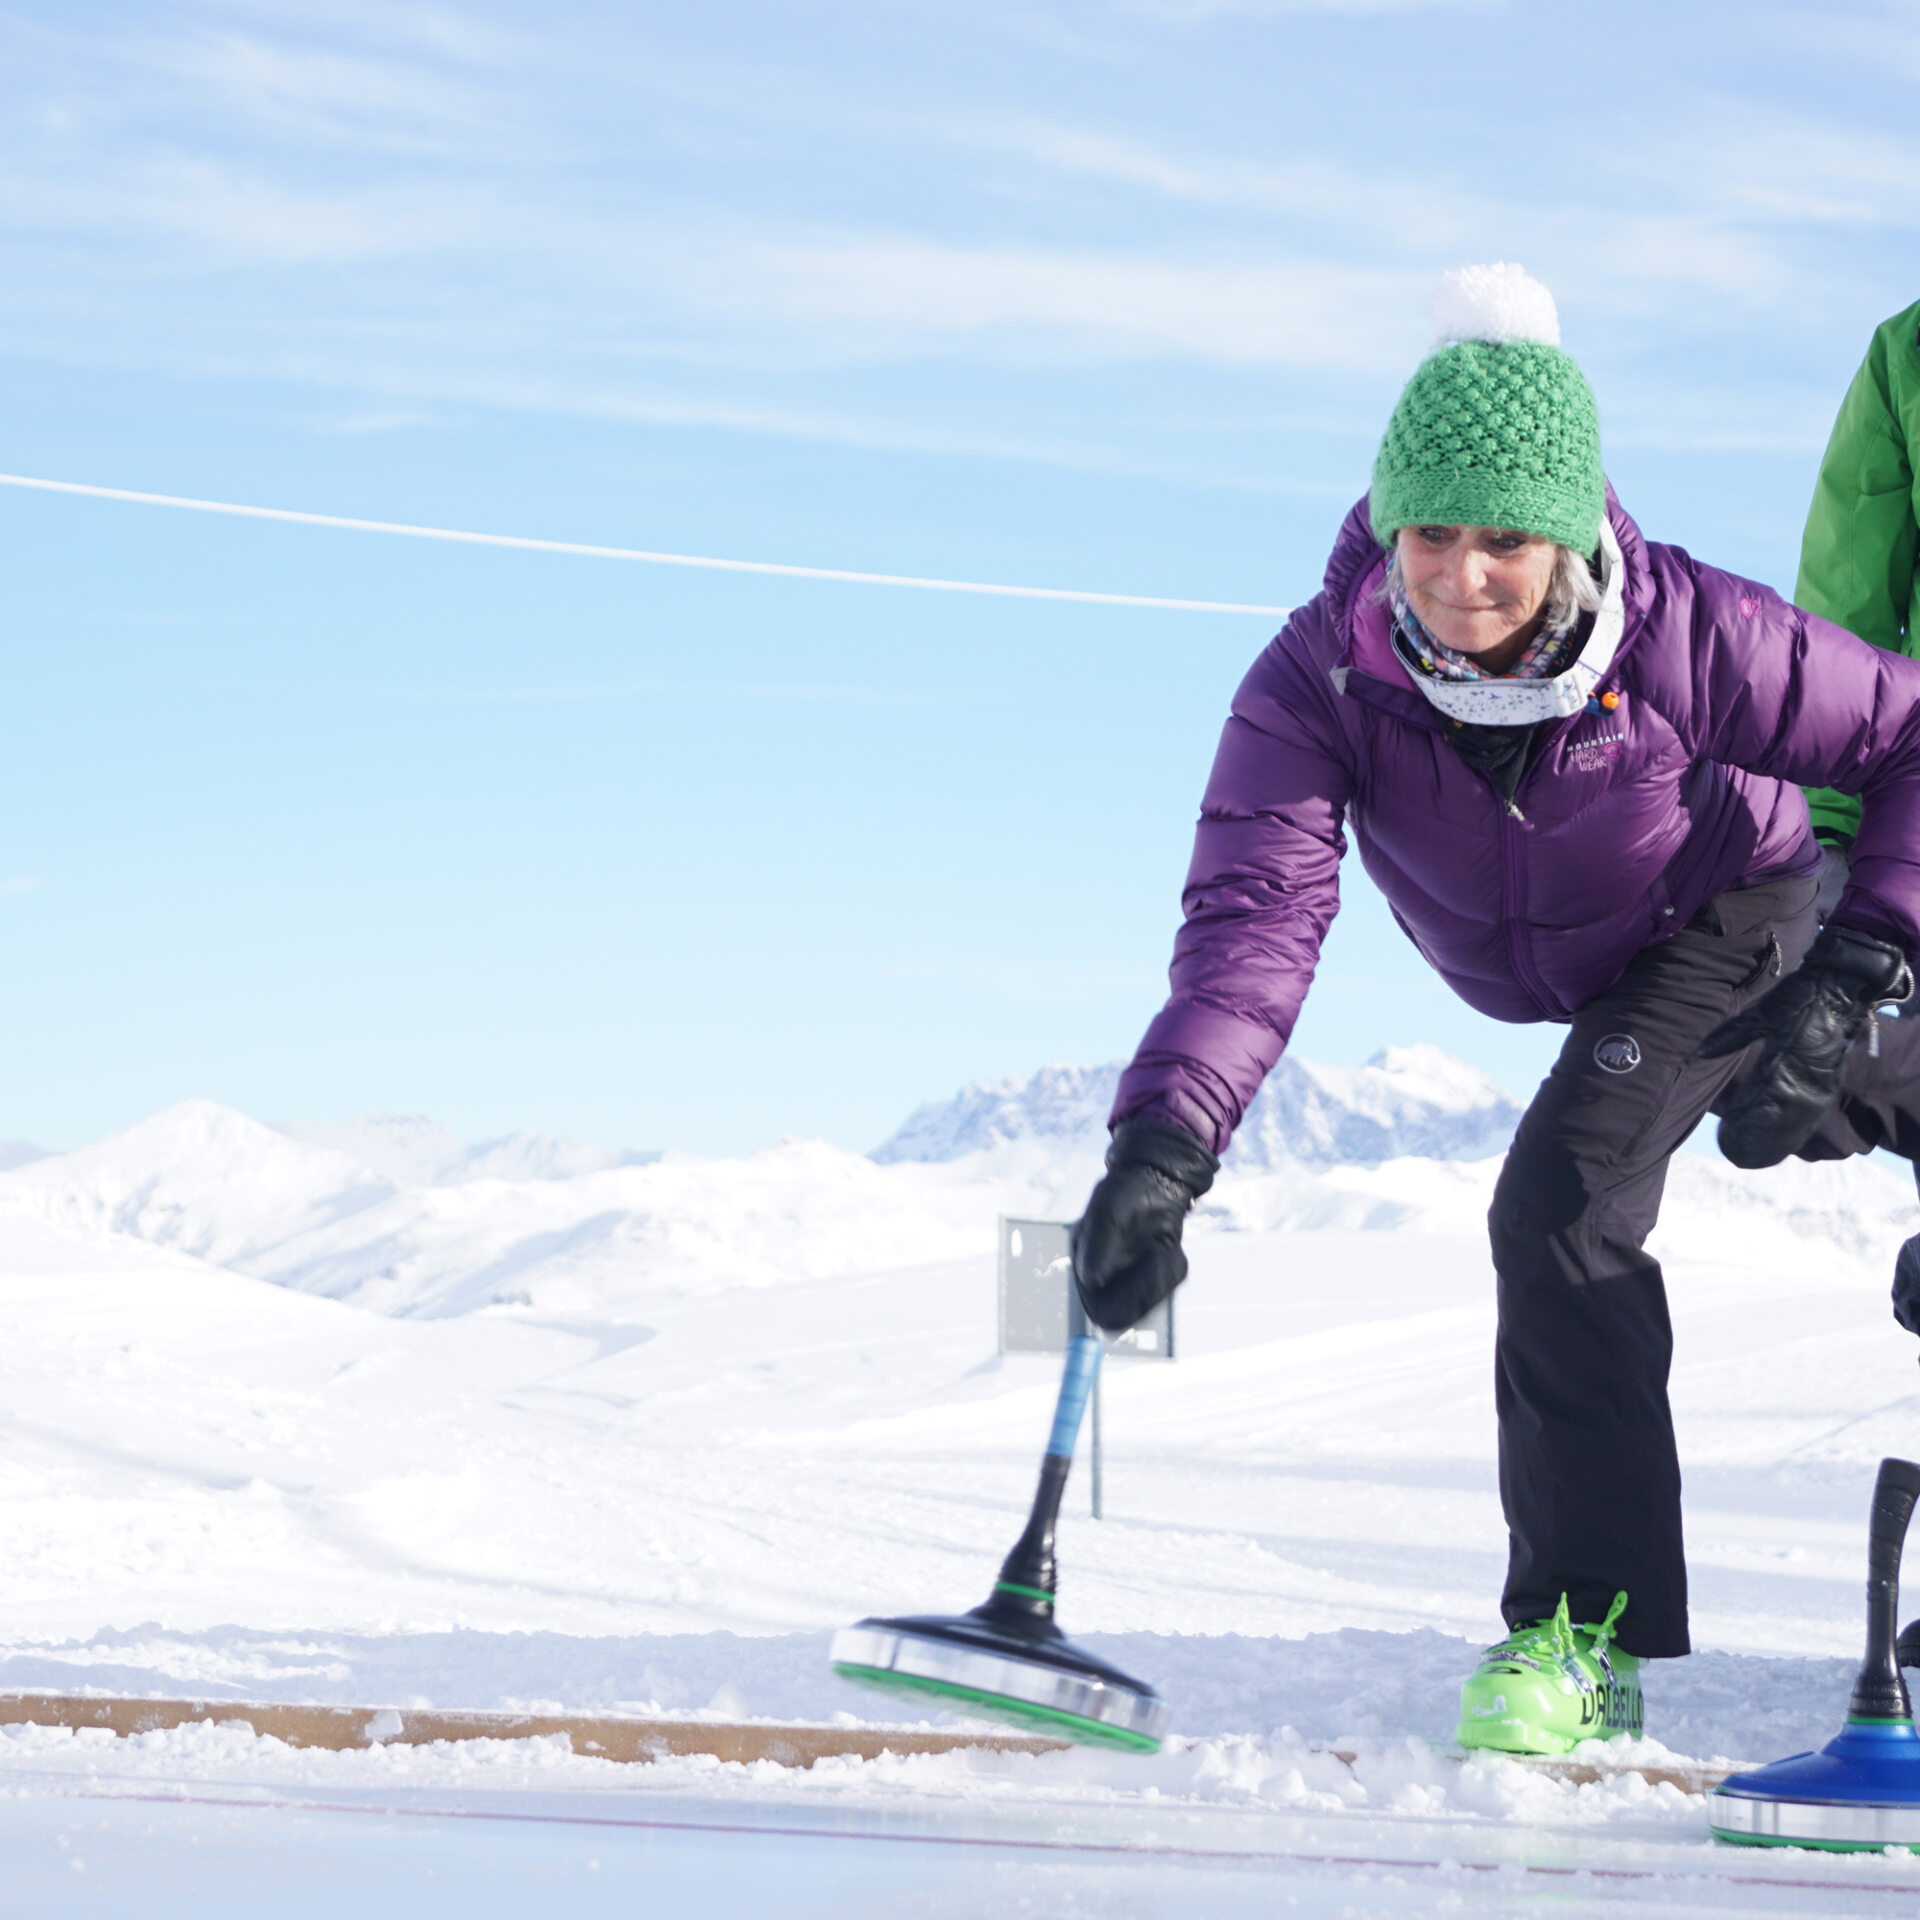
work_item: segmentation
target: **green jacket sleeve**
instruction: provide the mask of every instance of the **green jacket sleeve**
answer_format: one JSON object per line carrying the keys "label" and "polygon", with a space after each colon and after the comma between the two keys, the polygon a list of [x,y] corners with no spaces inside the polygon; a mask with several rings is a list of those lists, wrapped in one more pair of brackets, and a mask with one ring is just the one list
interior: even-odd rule
{"label": "green jacket sleeve", "polygon": [[[1818,478],[1804,534],[1795,602],[1882,648],[1912,653],[1911,608],[1920,528],[1916,525],[1913,470],[1907,434],[1920,398],[1920,308],[1920,303],[1879,327],[1839,410]],[[1807,790],[1816,834],[1850,841],[1858,829],[1860,800],[1826,788]]]}

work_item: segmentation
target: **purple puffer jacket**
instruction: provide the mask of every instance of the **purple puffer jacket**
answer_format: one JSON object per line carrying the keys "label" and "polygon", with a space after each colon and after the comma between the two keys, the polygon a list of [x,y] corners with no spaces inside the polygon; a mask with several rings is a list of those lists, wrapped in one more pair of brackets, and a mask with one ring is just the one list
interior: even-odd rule
{"label": "purple puffer jacket", "polygon": [[1320,594],[1294,614],[1238,688],[1204,798],[1171,971],[1172,992],[1121,1080],[1112,1121],[1141,1116],[1174,1122],[1219,1151],[1288,1041],[1338,902],[1337,867],[1350,825],[1366,868],[1424,958],[1476,1009],[1504,1021],[1564,1020],[1614,981],[1637,952],[1675,932],[1715,895],[1767,875],[1810,872],[1819,862],[1800,785],[1829,786],[1867,798],[1848,890],[1835,917],[1920,953],[1920,663],[1870,646],[1758,585],[1701,565],[1677,547],[1648,544],[1609,492],[1608,513],[1624,557],[1624,634],[1601,688],[1619,700],[1552,723],[1508,809],[1487,779],[1462,760],[1391,647],[1388,616],[1374,595],[1385,565],[1361,501],[1341,529]]}

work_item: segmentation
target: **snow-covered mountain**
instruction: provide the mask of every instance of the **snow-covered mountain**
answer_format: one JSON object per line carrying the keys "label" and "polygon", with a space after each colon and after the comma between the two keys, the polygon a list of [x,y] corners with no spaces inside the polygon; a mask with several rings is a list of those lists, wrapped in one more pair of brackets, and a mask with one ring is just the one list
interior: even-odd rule
{"label": "snow-covered mountain", "polygon": [[[1505,1150],[1522,1108],[1485,1075],[1429,1044],[1383,1049],[1361,1068],[1326,1067],[1285,1056],[1248,1109],[1225,1160],[1228,1169],[1242,1172],[1342,1165],[1373,1166],[1408,1155],[1443,1160],[1479,1160]],[[1121,1064],[1096,1067],[1047,1066],[1027,1080],[968,1086],[950,1099],[921,1107],[872,1156],[878,1163],[948,1162],[1014,1142],[1047,1140],[1100,1152]]]}
{"label": "snow-covered mountain", "polygon": [[970,1084],[948,1099],[922,1105],[870,1156],[877,1164],[945,1163],[1013,1142],[1035,1141],[1075,1146],[1098,1153],[1103,1150],[1107,1121],[1122,1063],[1117,1062],[1093,1067],[1052,1065],[1042,1068],[1029,1079]]}
{"label": "snow-covered mountain", "polygon": [[[990,1243],[993,1211],[959,1181],[904,1181],[860,1156],[818,1142],[788,1141],[735,1161],[675,1154],[580,1174],[405,1183],[334,1147],[298,1139],[209,1100],[188,1100],[88,1146],[0,1175],[0,1215],[27,1215],[71,1232],[126,1235],[258,1278],[390,1314],[440,1316],[502,1306],[624,1318],[663,1295],[718,1284],[747,1285],[962,1256]],[[1036,1204],[1031,1190],[1018,1191],[1011,1210]]]}
{"label": "snow-covered mountain", "polygon": [[[610,1151],[577,1139],[526,1130],[474,1145],[422,1115],[370,1115],[342,1123],[304,1122],[287,1124],[278,1129],[290,1138],[343,1152],[368,1169],[400,1186],[457,1185],[480,1179],[563,1180],[613,1167],[644,1165],[660,1157],[658,1153],[627,1150]],[[0,1169],[22,1163],[5,1159],[7,1149],[0,1145]]]}
{"label": "snow-covered mountain", "polygon": [[[393,1316],[439,1318],[492,1309],[626,1326],[649,1324],[669,1302],[728,1288],[756,1288],[989,1257],[996,1215],[1073,1219],[1100,1169],[1115,1068],[1053,1067],[1020,1082],[970,1089],[919,1111],[872,1157],[797,1139],[737,1159],[621,1155],[529,1133],[474,1147],[419,1117],[274,1128],[213,1102],[192,1099],[82,1148],[0,1171],[0,1215],[91,1237],[125,1236],[260,1280]],[[1478,1234],[1517,1105],[1472,1068],[1426,1046],[1388,1050],[1358,1069],[1285,1061],[1247,1115],[1220,1178],[1194,1217],[1194,1235],[1405,1229]],[[1869,1162],[1745,1173],[1686,1155],[1672,1178],[1660,1244],[1722,1258],[1758,1256],[1785,1234],[1837,1261],[1880,1263],[1915,1224],[1912,1186],[1903,1173]]]}

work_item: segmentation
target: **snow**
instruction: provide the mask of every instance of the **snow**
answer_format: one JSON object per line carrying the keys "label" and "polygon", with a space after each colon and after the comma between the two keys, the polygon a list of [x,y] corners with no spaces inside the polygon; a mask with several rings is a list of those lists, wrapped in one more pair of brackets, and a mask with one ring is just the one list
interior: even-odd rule
{"label": "snow", "polygon": [[[538,1180],[566,1179],[616,1166],[645,1164],[658,1155],[630,1150],[611,1152],[579,1140],[535,1132],[521,1132],[471,1146],[451,1131],[420,1115],[373,1115],[343,1123],[294,1123],[278,1129],[290,1138],[338,1150],[394,1184],[420,1186],[456,1185],[477,1179]],[[0,1147],[0,1166],[4,1166],[5,1147]]]}
{"label": "snow", "polygon": [[[791,1139],[739,1160],[562,1152],[529,1136],[471,1152],[417,1119],[278,1129],[201,1100],[0,1178],[0,1686],[369,1704],[882,1718],[824,1668],[828,1634],[856,1614],[971,1605],[1019,1526],[1053,1393],[1052,1361],[995,1355],[994,1216],[1071,1217],[1096,1173],[1111,1070],[1062,1068],[924,1109],[875,1157]],[[1504,1548],[1492,1467],[1491,1289],[1482,1224],[1513,1102],[1425,1047],[1344,1071],[1301,1065],[1269,1092],[1272,1130],[1229,1164],[1194,1221],[1177,1363],[1109,1365],[1105,1521],[1071,1491],[1062,1542],[1066,1628],[1162,1688],[1182,1737],[1154,1760],[1077,1755],[834,1763],[804,1775],[683,1763],[625,1770],[532,1743],[315,1755],[214,1726],[124,1741],[40,1729],[0,1732],[0,1809],[166,1787],[195,1846],[295,1845],[313,1815],[276,1803],[244,1830],[189,1811],[223,1782],[299,1795],[455,1794],[496,1810],[551,1792],[690,1812],[687,1823],[903,1820],[932,1847],[959,1832],[1139,1831],[1139,1821],[1227,1821],[1254,1852],[1597,1862],[1643,1856],[1662,1872],[1729,1873],[1694,1800],[1637,1781],[1574,1789],[1503,1762],[1458,1769],[1417,1743],[1447,1738],[1461,1670],[1492,1633]],[[1920,1374],[1885,1305],[1892,1250],[1917,1222],[1907,1170],[1871,1161],[1749,1175],[1693,1154],[1676,1160],[1659,1241],[1672,1292],[1698,1655],[1649,1672],[1650,1750],[1756,1760],[1824,1740],[1837,1724],[1860,1634],[1863,1511],[1877,1458],[1916,1447]],[[106,1858],[135,1843],[89,1798]],[[1352,1767],[1310,1747],[1354,1742]],[[1209,1882],[1203,1910],[1239,1911]]]}

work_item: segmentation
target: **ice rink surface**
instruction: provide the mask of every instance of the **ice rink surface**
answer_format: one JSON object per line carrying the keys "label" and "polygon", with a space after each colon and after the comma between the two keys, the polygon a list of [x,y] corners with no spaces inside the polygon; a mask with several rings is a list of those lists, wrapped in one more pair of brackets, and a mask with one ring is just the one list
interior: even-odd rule
{"label": "ice rink surface", "polygon": [[1920,1906],[1920,1866],[1910,1860],[1828,1860],[1796,1853],[1704,1853],[1700,1844],[1618,1843],[1598,1862],[1575,1840],[1549,1832],[1468,1839],[1446,1823],[1300,1820],[1218,1810],[1087,1807],[1070,1818],[920,1807],[884,1813],[631,1794],[421,1793],[377,1796],[154,1782],[136,1791],[16,1779],[0,1806],[0,1848],[8,1865],[0,1912],[41,1915],[137,1914],[157,1920],[215,1920],[269,1914],[288,1920],[452,1914],[688,1917],[771,1914],[802,1920],[1040,1914],[1238,1920],[1242,1916],[1550,1913],[1556,1915],[1906,1914]]}

